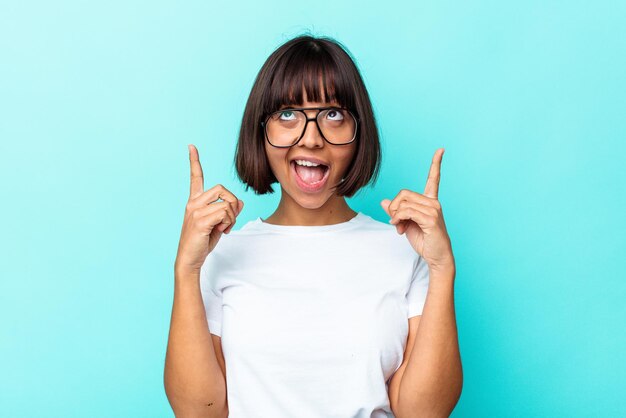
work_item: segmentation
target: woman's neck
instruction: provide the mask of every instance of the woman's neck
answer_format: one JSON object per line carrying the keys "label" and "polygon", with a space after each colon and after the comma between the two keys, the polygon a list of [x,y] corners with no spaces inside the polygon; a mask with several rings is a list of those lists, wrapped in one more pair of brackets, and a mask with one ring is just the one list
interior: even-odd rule
{"label": "woman's neck", "polygon": [[280,203],[274,213],[262,221],[267,223],[279,225],[308,226],[319,226],[336,224],[346,222],[356,216],[357,212],[351,209],[346,202],[344,197],[334,196],[329,199],[321,206],[317,208],[308,208],[304,207],[283,192]]}

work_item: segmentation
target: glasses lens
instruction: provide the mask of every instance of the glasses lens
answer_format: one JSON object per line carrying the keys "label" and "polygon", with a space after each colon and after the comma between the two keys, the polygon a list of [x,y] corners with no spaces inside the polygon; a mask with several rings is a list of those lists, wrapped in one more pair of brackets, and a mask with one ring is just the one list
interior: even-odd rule
{"label": "glasses lens", "polygon": [[348,143],[353,140],[356,124],[354,118],[347,110],[333,108],[322,111],[318,116],[318,122],[324,135],[331,143],[338,144]]}
{"label": "glasses lens", "polygon": [[[303,111],[289,110],[281,110],[271,114],[267,121],[267,133],[269,141],[276,146],[290,146],[294,144],[302,134],[305,126],[306,116]],[[325,138],[330,142],[334,144],[343,144],[351,142],[355,137],[356,122],[351,113],[344,109],[332,108],[321,111],[318,116],[318,123]]]}
{"label": "glasses lens", "polygon": [[289,146],[296,142],[303,130],[306,118],[304,113],[299,111],[282,110],[271,114],[267,121],[267,135],[270,142],[276,146]]}

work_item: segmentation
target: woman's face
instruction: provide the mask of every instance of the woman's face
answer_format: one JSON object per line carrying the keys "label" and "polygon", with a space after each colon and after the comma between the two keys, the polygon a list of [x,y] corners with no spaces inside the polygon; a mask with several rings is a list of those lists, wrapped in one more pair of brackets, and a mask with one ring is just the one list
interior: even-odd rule
{"label": "woman's face", "polygon": [[[346,171],[352,160],[357,146],[356,141],[343,145],[334,145],[326,142],[320,133],[314,121],[310,121],[307,125],[303,136],[298,143],[288,148],[275,148],[265,139],[265,150],[272,170],[285,193],[301,206],[310,209],[315,209],[321,207],[335,194],[333,188],[340,183],[342,178],[347,175]],[[301,181],[297,171],[295,160],[308,159],[310,158],[317,159],[329,167],[321,186],[316,187],[308,186]],[[300,107],[340,106],[335,102],[312,102],[306,101],[306,93],[304,97],[305,102]],[[315,117],[318,110],[304,110],[309,118]],[[303,173],[307,168],[297,168]],[[284,105],[281,109],[289,107]]]}

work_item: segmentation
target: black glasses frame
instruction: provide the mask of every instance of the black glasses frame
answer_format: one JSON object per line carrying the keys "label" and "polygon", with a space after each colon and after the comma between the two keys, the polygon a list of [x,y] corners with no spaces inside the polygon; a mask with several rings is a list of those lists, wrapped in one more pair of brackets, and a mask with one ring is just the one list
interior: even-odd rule
{"label": "black glasses frame", "polygon": [[[347,145],[353,142],[357,137],[360,118],[354,114],[351,110],[343,107],[331,106],[326,107],[318,107],[296,108],[290,108],[280,109],[271,113],[260,123],[264,130],[265,139],[273,146],[277,148],[288,148],[297,144],[302,138],[310,121],[314,121],[320,134],[325,141],[333,145]],[[271,143],[267,133],[267,122],[272,115],[279,112],[283,112],[285,111],[302,111],[306,119],[303,129],[298,139],[293,144],[284,146],[278,146]],[[339,109],[348,111],[355,121],[355,130],[354,137],[348,142],[339,144],[333,143],[325,137],[319,125],[318,118],[321,112],[330,109]],[[317,114],[310,119],[304,110],[318,110]]]}

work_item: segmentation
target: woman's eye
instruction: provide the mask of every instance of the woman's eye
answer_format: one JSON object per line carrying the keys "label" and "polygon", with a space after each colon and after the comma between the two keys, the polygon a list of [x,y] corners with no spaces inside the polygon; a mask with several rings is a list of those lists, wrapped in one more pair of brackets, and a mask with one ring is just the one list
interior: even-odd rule
{"label": "woman's eye", "polygon": [[[290,120],[293,115],[293,112],[291,111],[285,111],[281,112],[279,117],[283,120]],[[283,115],[288,115],[284,118],[283,119]]]}
{"label": "woman's eye", "polygon": [[337,109],[329,109],[327,115],[331,120],[343,120],[344,118],[343,112],[341,110]]}

